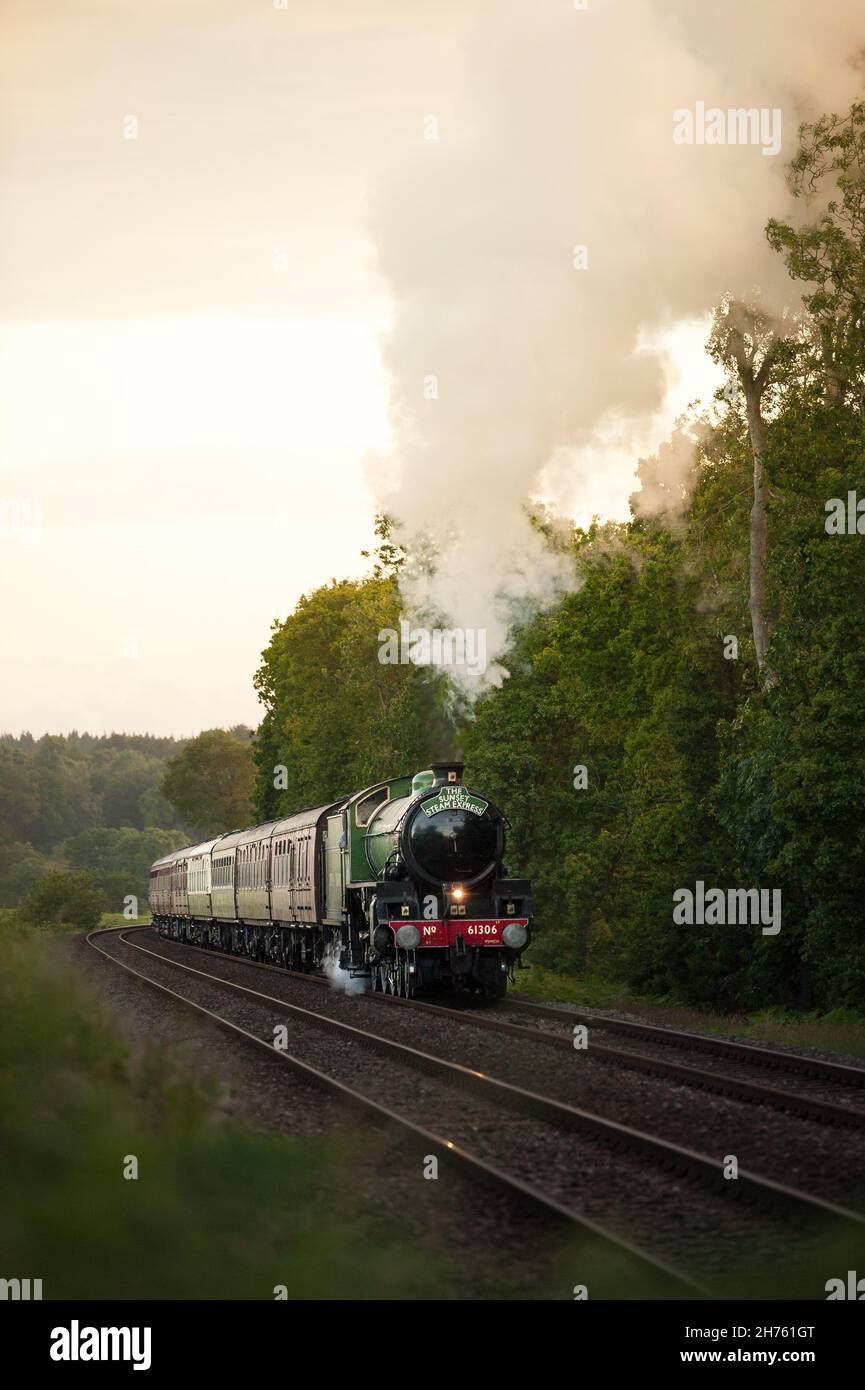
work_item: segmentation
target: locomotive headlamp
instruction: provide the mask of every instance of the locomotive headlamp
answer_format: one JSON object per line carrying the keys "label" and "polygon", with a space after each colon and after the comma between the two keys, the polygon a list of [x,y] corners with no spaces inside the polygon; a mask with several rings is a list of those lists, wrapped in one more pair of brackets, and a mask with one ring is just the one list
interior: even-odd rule
{"label": "locomotive headlamp", "polygon": [[385,953],[393,943],[393,935],[391,929],[385,926],[380,925],[375,929],[374,938],[374,945],[376,950],[380,953]]}
{"label": "locomotive headlamp", "polygon": [[504,945],[512,949],[518,949],[522,947],[526,944],[528,932],[525,926],[517,922],[509,922],[504,927],[502,933],[502,940]]}
{"label": "locomotive headlamp", "polygon": [[396,940],[398,945],[405,949],[411,949],[417,946],[420,940],[420,933],[418,929],[414,924],[406,923],[399,927],[396,932]]}
{"label": "locomotive headlamp", "polygon": [[459,902],[465,897],[465,890],[460,886],[455,886],[452,891],[452,897]]}

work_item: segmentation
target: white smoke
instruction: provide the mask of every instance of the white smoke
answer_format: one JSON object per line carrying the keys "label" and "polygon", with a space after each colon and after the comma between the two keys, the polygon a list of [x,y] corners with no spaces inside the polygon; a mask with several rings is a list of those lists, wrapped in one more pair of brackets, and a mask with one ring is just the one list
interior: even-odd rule
{"label": "white smoke", "polygon": [[639,488],[630,498],[632,510],[638,516],[660,518],[673,529],[682,524],[684,511],[691,499],[697,483],[696,454],[698,444],[708,434],[708,425],[701,420],[678,424],[668,439],[660,443],[656,453],[638,460],[636,472]]}
{"label": "white smoke", "polygon": [[339,946],[329,945],[326,949],[322,964],[324,972],[333,988],[349,996],[356,996],[364,993],[366,989],[366,983],[363,977],[359,976],[352,977],[349,972],[339,965]]}
{"label": "white smoke", "polygon": [[[656,447],[673,423],[662,414],[671,369],[662,345],[664,334],[708,315],[723,293],[759,289],[778,310],[795,291],[763,235],[767,217],[790,212],[784,176],[801,120],[848,105],[861,89],[865,17],[858,0],[729,0],[719,7],[694,0],[590,0],[585,10],[563,1],[497,0],[479,7],[464,57],[464,82],[457,103],[444,102],[437,129],[418,112],[417,138],[400,159],[373,216],[379,266],[393,298],[395,316],[383,350],[392,388],[392,453],[369,468],[378,505],[397,519],[405,538],[424,534],[438,557],[434,573],[416,568],[403,583],[407,612],[435,614],[460,627],[486,628],[490,656],[502,652],[514,613],[548,601],[573,580],[568,562],[546,548],[528,522],[526,499],[541,494],[565,512],[581,512],[603,475],[608,513],[625,515],[638,455]],[[775,158],[756,144],[676,144],[674,111],[710,107],[781,110],[782,143]],[[682,479],[681,449],[668,457]]]}

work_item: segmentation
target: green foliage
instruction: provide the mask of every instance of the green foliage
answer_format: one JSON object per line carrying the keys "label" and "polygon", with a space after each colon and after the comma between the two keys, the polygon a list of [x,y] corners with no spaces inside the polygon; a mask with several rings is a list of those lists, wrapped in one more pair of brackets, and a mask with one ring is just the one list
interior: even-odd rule
{"label": "green foliage", "polygon": [[[858,617],[865,606],[865,567],[861,537],[825,535],[825,501],[855,488],[865,497],[865,425],[860,411],[801,388],[801,361],[796,360],[767,431],[772,635],[769,679],[761,687],[755,670],[747,601],[747,442],[735,409],[726,413],[698,450],[696,491],[684,526],[672,535],[653,522],[601,528],[575,539],[580,589],[520,632],[504,661],[511,677],[481,701],[465,736],[471,779],[499,798],[513,824],[510,870],[528,872],[535,883],[539,929],[530,959],[560,969],[619,977],[633,990],[726,1009],[751,1009],[771,1004],[802,1009],[865,1005],[860,866],[865,848],[865,638]],[[782,889],[781,935],[765,938],[756,927],[679,927],[672,924],[672,892],[699,879],[712,886]],[[588,789],[574,790],[571,773],[578,763],[588,767]],[[738,636],[739,660],[724,660],[724,637]]]}
{"label": "green foliage", "polygon": [[783,887],[784,925],[776,947],[764,945],[755,957],[751,976],[755,996],[801,1007],[861,1004],[865,998],[865,954],[863,950],[860,867],[865,844],[865,643],[858,617],[865,603],[865,569],[859,536],[826,536],[824,501],[856,487],[865,496],[865,427],[861,415],[837,403],[813,407],[792,399],[772,429],[771,462],[777,493],[771,516],[773,547],[772,582],[780,615],[770,653],[774,678],[762,692],[755,691],[720,732],[723,755],[714,809],[735,840],[737,861],[752,880]]}
{"label": "green foliage", "polygon": [[30,926],[39,927],[69,926],[81,931],[93,930],[99,923],[103,908],[102,895],[88,874],[81,872],[67,872],[55,869],[49,871],[30,891],[21,906],[18,914],[22,922]]}
{"label": "green foliage", "polygon": [[22,843],[49,857],[64,841],[84,830],[99,826],[145,828],[149,826],[180,827],[180,819],[159,792],[167,758],[184,748],[184,741],[143,736],[113,735],[99,737],[74,733],[67,736],[48,735],[35,741],[30,735],[0,737],[0,844]]}
{"label": "green foliage", "polygon": [[[291,616],[276,625],[254,682],[266,710],[255,740],[256,779],[254,804],[260,820],[291,812],[301,806],[318,804],[386,777],[412,772],[450,751],[455,729],[446,705],[447,690],[443,678],[426,667],[379,663],[379,632],[388,627],[398,630],[401,608],[395,579],[381,572],[364,580],[333,582],[302,598]],[[286,769],[285,788],[274,786],[280,765]]]}
{"label": "green foliage", "polygon": [[93,736],[75,733],[65,736],[46,736],[35,741],[30,735],[0,737],[0,905],[17,906],[49,869],[88,870],[104,908],[119,908],[129,893],[146,899],[148,865],[157,857],[188,842],[190,831],[159,790],[168,757],[185,747],[185,741],[130,735]]}
{"label": "green foliage", "polygon": [[252,818],[251,794],[256,773],[248,730],[239,726],[231,731],[216,729],[205,731],[192,740],[169,763],[162,782],[161,792],[175,807],[180,815],[198,834],[207,837],[249,825]]}
{"label": "green foliage", "polygon": [[376,579],[397,577],[404,566],[408,557],[405,547],[392,539],[393,531],[393,519],[385,514],[376,515],[374,531],[380,543],[373,553],[362,549],[361,554],[364,558],[373,560],[372,574]]}
{"label": "green foliage", "polygon": [[17,906],[51,866],[51,860],[29,844],[17,842],[0,842],[0,906],[13,907]]}
{"label": "green foliage", "polygon": [[64,858],[71,868],[88,871],[94,884],[102,891],[103,909],[121,911],[125,896],[135,895],[143,905],[148,893],[150,865],[157,859],[187,843],[185,831],[154,828],[140,830],[132,828],[99,827],[83,831],[63,843]]}
{"label": "green foliage", "polygon": [[[287,1285],[289,1298],[426,1298],[452,1286],[452,1271],[442,1262],[389,1238],[362,1218],[353,1197],[353,1174],[337,1143],[306,1142],[252,1133],[223,1119],[213,1090],[189,1080],[167,1055],[149,1047],[136,1058],[116,1039],[116,1024],[102,1013],[98,999],[36,941],[6,936],[0,984],[0,1112],[3,1116],[3,1162],[0,1166],[0,1222],[7,1271],[31,1271],[43,1278],[45,1298],[273,1298],[276,1284]],[[140,1180],[123,1180],[125,1155],[137,1156]]]}
{"label": "green foliage", "polygon": [[865,364],[865,339],[863,317],[865,302],[865,183],[862,172],[865,161],[865,103],[858,102],[843,116],[832,113],[800,128],[800,147],[790,167],[788,182],[794,195],[809,202],[817,195],[818,217],[801,226],[771,218],[766,229],[769,242],[783,257],[792,278],[806,282],[809,291],[803,296],[819,351],[819,369],[813,379],[824,386],[828,399],[861,398],[861,379]]}
{"label": "green foliage", "polygon": [[[735,678],[721,656],[722,644],[710,617],[696,618],[699,582],[684,573],[682,544],[656,527],[599,527],[577,538],[578,591],[523,630],[506,662],[511,677],[481,701],[465,736],[469,778],[502,802],[512,823],[510,871],[527,871],[534,881],[540,931],[531,959],[561,968],[621,970],[662,992],[689,969],[690,945],[657,923],[669,923],[672,888],[693,876],[710,876],[723,859],[725,835],[711,822],[703,801],[714,774],[713,729],[720,716],[734,708]],[[575,768],[587,768],[588,787],[574,789]]]}

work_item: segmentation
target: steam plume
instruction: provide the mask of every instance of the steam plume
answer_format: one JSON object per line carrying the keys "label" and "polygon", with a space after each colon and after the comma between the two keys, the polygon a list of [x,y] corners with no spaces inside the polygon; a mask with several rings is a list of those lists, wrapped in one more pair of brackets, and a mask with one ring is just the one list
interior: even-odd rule
{"label": "steam plume", "polygon": [[[673,421],[662,417],[669,370],[659,338],[674,325],[706,316],[725,290],[737,294],[759,285],[767,304],[781,307],[795,292],[762,233],[768,217],[788,212],[784,170],[795,148],[798,123],[828,109],[843,110],[861,89],[865,17],[857,0],[731,0],[719,7],[682,0],[590,1],[585,11],[566,3],[496,2],[480,6],[465,52],[463,93],[439,113],[438,139],[424,139],[425,112],[418,112],[417,139],[399,161],[377,205],[373,228],[381,271],[393,297],[394,319],[383,350],[392,385],[393,455],[372,469],[380,507],[396,517],[406,537],[424,532],[439,556],[434,574],[414,572],[403,586],[408,611],[432,610],[456,625],[486,627],[492,655],[502,650],[514,610],[546,602],[571,579],[562,557],[547,553],[527,519],[526,500],[540,493],[564,510],[581,510],[603,471],[609,510],[624,515],[639,450],[655,449]],[[765,155],[760,144],[678,144],[673,138],[675,111],[707,107],[781,110],[781,151]],[[683,470],[680,448],[658,456],[654,486],[669,490]]]}

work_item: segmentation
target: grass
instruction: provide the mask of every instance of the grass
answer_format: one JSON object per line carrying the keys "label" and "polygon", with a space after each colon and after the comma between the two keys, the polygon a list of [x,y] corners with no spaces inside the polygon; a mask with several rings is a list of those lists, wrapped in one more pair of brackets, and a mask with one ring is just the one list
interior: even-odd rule
{"label": "grass", "polygon": [[100,923],[100,928],[145,925],[149,925],[152,920],[150,912],[146,912],[130,919],[122,913],[103,913]]}
{"label": "grass", "polygon": [[639,1016],[657,1024],[735,1036],[740,1039],[772,1042],[795,1048],[809,1048],[821,1051],[834,1051],[856,1057],[865,1057],[865,1018],[851,1010],[837,1009],[827,1013],[792,1013],[777,1009],[768,1009],[748,1014],[729,1014],[696,1008],[674,999],[635,995],[623,983],[588,975],[578,979],[533,963],[530,969],[517,972],[515,993],[537,1001],[576,1004],[590,1008],[611,1009]]}
{"label": "grass", "polygon": [[[30,933],[34,932],[49,935],[56,933],[67,934],[82,930],[67,923],[47,923],[41,927],[24,926],[19,909],[11,907],[0,907],[0,932],[22,928]],[[146,912],[130,919],[122,913],[103,913],[99,921],[99,927],[115,927],[143,925],[149,925],[152,919],[150,913]]]}
{"label": "grass", "polygon": [[[351,1193],[351,1164],[342,1143],[268,1136],[224,1118],[213,1089],[187,1078],[152,1046],[136,1057],[117,1039],[94,994],[59,960],[43,934],[4,932],[4,967],[0,981],[0,1220],[4,1277],[43,1278],[45,1298],[273,1298],[276,1286],[286,1286],[289,1298],[430,1298],[448,1286],[448,1264],[368,1229]],[[124,1177],[133,1156],[138,1166],[137,1180]]]}

